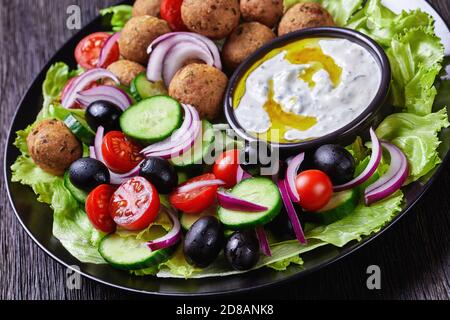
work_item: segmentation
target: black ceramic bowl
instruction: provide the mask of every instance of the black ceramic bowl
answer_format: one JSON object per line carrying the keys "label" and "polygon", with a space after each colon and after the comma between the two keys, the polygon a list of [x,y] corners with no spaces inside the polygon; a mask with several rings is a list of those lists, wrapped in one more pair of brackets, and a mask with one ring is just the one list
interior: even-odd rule
{"label": "black ceramic bowl", "polygon": [[370,52],[375,59],[381,71],[381,81],[379,89],[375,97],[366,109],[353,121],[329,134],[317,138],[295,143],[271,143],[272,147],[279,148],[281,155],[289,155],[311,149],[327,143],[335,143],[350,144],[357,135],[364,135],[371,126],[375,126],[385,117],[376,115],[388,113],[388,107],[385,103],[388,95],[391,78],[391,70],[389,61],[384,51],[378,44],[368,37],[361,33],[353,30],[334,27],[322,27],[320,28],[312,28],[297,31],[275,39],[258,50],[253,54],[236,70],[229,83],[224,102],[225,114],[228,122],[240,137],[248,141],[257,140],[257,138],[246,131],[240,124],[235,115],[233,103],[233,96],[236,86],[244,74],[252,65],[274,49],[285,46],[293,42],[308,38],[315,38],[319,37],[326,38],[346,39],[360,45]]}

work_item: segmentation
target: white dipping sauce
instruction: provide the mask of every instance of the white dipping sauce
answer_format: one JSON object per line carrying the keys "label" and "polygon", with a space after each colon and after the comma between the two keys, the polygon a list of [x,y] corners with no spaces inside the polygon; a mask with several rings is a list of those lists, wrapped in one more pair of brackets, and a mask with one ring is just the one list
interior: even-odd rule
{"label": "white dipping sauce", "polygon": [[309,65],[292,64],[285,59],[287,52],[283,51],[272,58],[264,62],[249,75],[246,81],[246,90],[235,111],[236,117],[245,130],[255,133],[265,133],[271,128],[271,120],[264,107],[268,97],[270,79],[273,81],[273,100],[280,104],[283,111],[305,116],[315,117],[318,123],[304,131],[294,129],[286,132],[284,138],[291,141],[317,138],[329,134],[350,123],[364,111],[375,97],[379,89],[381,81],[381,70],[372,54],[360,45],[345,39],[327,39],[319,41],[319,45],[325,55],[330,56],[342,70],[339,86],[334,87],[327,70],[322,69],[316,72],[311,79],[316,83],[312,88],[298,76],[302,71],[308,69]]}

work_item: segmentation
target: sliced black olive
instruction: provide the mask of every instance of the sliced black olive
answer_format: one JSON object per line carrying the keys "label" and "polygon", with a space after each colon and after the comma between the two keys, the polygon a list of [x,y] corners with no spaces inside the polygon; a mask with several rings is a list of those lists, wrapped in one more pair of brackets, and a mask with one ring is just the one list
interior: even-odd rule
{"label": "sliced black olive", "polygon": [[[247,141],[244,148],[241,152],[239,156],[239,161],[243,170],[253,175],[271,175],[275,173],[270,170],[271,167],[275,168],[276,162],[274,162],[279,160],[271,158],[274,155],[271,147],[266,143],[262,141]],[[261,170],[266,169],[268,170]]]}
{"label": "sliced black olive", "polygon": [[338,185],[343,184],[349,181],[354,177],[355,169],[355,161],[352,155],[344,147],[337,145],[323,145],[315,151],[313,158],[313,164],[315,168],[320,170],[326,173],[330,178],[334,185]]}
{"label": "sliced black olive", "polygon": [[96,131],[100,125],[105,128],[105,132],[117,130],[121,130],[120,129],[119,119],[123,111],[117,106],[111,103],[111,102],[99,100],[92,103],[87,107],[85,116],[88,123],[92,130]]}
{"label": "sliced black olive", "polygon": [[159,193],[163,194],[167,194],[171,192],[178,184],[178,176],[176,171],[172,165],[166,160],[162,158],[156,157],[150,157],[145,160],[141,165],[140,175],[145,178],[153,184]]}
{"label": "sliced black olive", "polygon": [[71,164],[69,171],[69,178],[71,183],[78,188],[83,190],[89,192],[96,187],[102,184],[109,184],[110,180],[110,174],[108,168],[101,162],[97,160],[90,158],[80,158]]}
{"label": "sliced black olive", "polygon": [[193,224],[187,233],[184,242],[184,252],[187,262],[192,265],[202,268],[204,268],[211,264],[217,257],[222,249],[224,244],[224,234],[223,227],[217,218],[211,216],[207,216],[199,219]]}
{"label": "sliced black olive", "polygon": [[258,240],[254,231],[238,231],[233,234],[229,239],[226,245],[225,250],[225,256],[227,260],[233,269],[242,271],[251,269],[255,266],[259,259],[260,255],[260,248]]}

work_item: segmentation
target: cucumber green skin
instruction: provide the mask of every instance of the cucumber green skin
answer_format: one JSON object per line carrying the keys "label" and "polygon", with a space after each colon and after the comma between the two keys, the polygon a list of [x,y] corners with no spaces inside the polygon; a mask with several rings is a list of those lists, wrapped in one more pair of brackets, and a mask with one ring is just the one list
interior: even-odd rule
{"label": "cucumber green skin", "polygon": [[65,187],[69,190],[72,195],[79,203],[84,204],[88,195],[88,193],[80,189],[79,189],[72,184],[69,177],[69,171],[66,171],[64,175],[64,183]]}
{"label": "cucumber green skin", "polygon": [[[213,127],[211,123],[206,120],[202,120],[202,130],[203,134],[202,139],[202,150],[201,154],[195,154],[185,159],[183,157],[184,154],[178,157],[174,158],[170,161],[175,167],[182,169],[182,168],[187,169],[194,167],[198,165],[202,165],[202,160],[210,151],[213,144],[215,140],[215,136]],[[190,151],[187,151],[186,154],[190,156]],[[191,148],[195,148],[195,145]]]}
{"label": "cucumber green skin", "polygon": [[[222,222],[227,229],[238,230],[247,229],[266,224],[272,221],[280,212],[283,206],[281,196],[277,187],[270,179],[262,177],[258,177],[254,178],[248,179],[242,181],[232,189],[231,194],[234,194],[234,190],[239,186],[245,185],[249,184],[248,188],[253,190],[257,190],[258,181],[266,180],[273,184],[274,192],[276,195],[275,203],[266,211],[262,213],[247,213],[255,215],[253,219],[243,222],[233,223],[228,221],[227,218],[231,215],[235,214],[242,215],[243,213],[232,211],[219,206],[217,212],[219,220]],[[261,194],[261,198],[265,198],[265,194]]]}
{"label": "cucumber green skin", "polygon": [[104,237],[100,242],[98,251],[105,261],[112,266],[117,269],[124,270],[137,270],[157,266],[162,263],[168,260],[174,252],[177,245],[172,246],[168,248],[162,249],[152,252],[149,251],[149,256],[145,259],[131,263],[123,264],[125,263],[119,263],[110,258],[104,250],[103,243],[115,234],[111,234]]}
{"label": "cucumber green skin", "polygon": [[130,89],[130,93],[134,99],[138,102],[144,99],[157,95],[167,94],[167,91],[162,84],[158,85],[150,82],[147,78],[145,73],[140,73],[142,74],[137,75],[135,79],[131,82]]}
{"label": "cucumber green skin", "polygon": [[74,135],[82,142],[87,145],[93,144],[92,143],[95,137],[95,134],[86,124],[82,123],[85,121],[83,121],[73,114],[69,114],[65,119],[64,122],[65,124]]}
{"label": "cucumber green skin", "polygon": [[[159,95],[160,96],[155,96],[143,100],[134,105],[129,108],[121,115],[120,120],[120,126],[123,132],[128,136],[146,145],[162,141],[171,136],[175,130],[176,130],[181,126],[182,122],[182,118],[181,105],[175,100],[167,96]],[[137,108],[142,108],[141,104],[148,103],[153,99],[158,99],[161,98],[170,99],[177,103],[179,107],[179,111],[177,116],[177,120],[172,129],[153,137],[144,137],[137,135],[134,131],[133,125],[129,122],[128,117],[135,112],[136,112]]]}
{"label": "cucumber green skin", "polygon": [[305,212],[305,218],[309,219],[312,221],[318,222],[322,224],[330,224],[342,219],[348,216],[353,213],[357,206],[359,202],[360,194],[357,189],[351,190],[352,194],[350,198],[346,200],[335,208],[327,211],[319,212]]}

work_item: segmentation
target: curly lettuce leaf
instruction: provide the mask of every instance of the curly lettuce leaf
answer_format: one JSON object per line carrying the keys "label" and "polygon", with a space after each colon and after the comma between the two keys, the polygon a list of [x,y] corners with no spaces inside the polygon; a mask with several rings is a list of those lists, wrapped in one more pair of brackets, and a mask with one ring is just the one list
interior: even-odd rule
{"label": "curly lettuce leaf", "polygon": [[361,202],[352,214],[338,221],[328,225],[317,227],[306,233],[307,239],[315,239],[339,247],[341,247],[350,242],[355,240],[360,241],[363,236],[368,236],[381,230],[381,228],[393,218],[396,214],[402,210],[401,206],[403,198],[402,192],[400,190],[390,197],[381,201],[377,202],[371,206],[366,206]]}
{"label": "curly lettuce leaf", "polygon": [[307,2],[315,2],[320,4],[328,10],[332,15],[335,22],[338,26],[344,26],[353,14],[359,9],[360,9],[363,2],[363,0],[284,0],[284,6],[285,10],[298,3]]}
{"label": "curly lettuce leaf", "polygon": [[385,140],[390,141],[401,149],[405,154],[409,162],[410,173],[408,182],[413,182],[426,175],[435,168],[437,164],[441,163],[437,150],[440,143],[438,134],[443,128],[447,128],[449,125],[447,110],[448,109],[444,108],[437,112],[429,114],[425,116],[420,116],[409,113],[399,113],[388,116],[380,125],[376,131],[379,138]]}
{"label": "curly lettuce leaf", "polygon": [[127,22],[131,19],[132,13],[132,6],[128,5],[117,5],[119,6],[114,6],[100,10],[100,14],[105,17],[107,17],[111,26],[113,31],[117,32],[121,31]]}
{"label": "curly lettuce leaf", "polygon": [[300,265],[300,266],[303,265],[304,262],[303,261],[299,255],[297,255],[286,259],[275,262],[271,264],[267,265],[267,267],[271,268],[277,271],[285,271],[289,266],[293,264]]}

